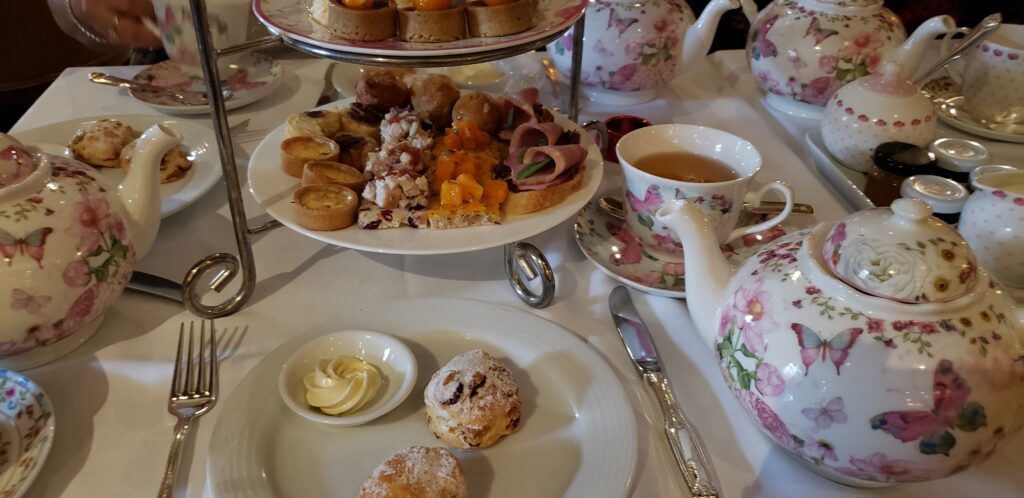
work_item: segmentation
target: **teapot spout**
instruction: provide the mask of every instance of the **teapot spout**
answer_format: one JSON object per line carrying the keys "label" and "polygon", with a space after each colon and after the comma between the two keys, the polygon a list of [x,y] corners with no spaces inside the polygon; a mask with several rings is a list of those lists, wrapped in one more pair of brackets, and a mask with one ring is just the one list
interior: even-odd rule
{"label": "teapot spout", "polygon": [[670,228],[676,233],[684,247],[684,275],[687,292],[687,304],[691,317],[705,342],[713,349],[717,328],[717,320],[727,287],[735,272],[730,266],[719,247],[716,233],[700,209],[693,204],[684,200],[667,201],[655,214],[656,219]]}
{"label": "teapot spout", "polygon": [[135,143],[130,165],[126,176],[116,190],[128,215],[128,224],[137,255],[140,260],[148,252],[156,238],[161,218],[161,208],[159,170],[162,159],[169,150],[181,143],[182,137],[179,133],[167,126],[158,123],[145,131]]}
{"label": "teapot spout", "polygon": [[949,15],[941,15],[929,19],[919,26],[904,43],[890,56],[889,61],[902,63],[902,71],[900,75],[901,79],[911,79],[918,67],[930,42],[937,37],[951,32],[957,29],[955,22]]}
{"label": "teapot spout", "polygon": [[681,59],[680,70],[683,74],[698,64],[708,53],[722,15],[726,12],[740,7],[740,0],[712,0],[706,7],[694,24],[688,28],[685,34]]}

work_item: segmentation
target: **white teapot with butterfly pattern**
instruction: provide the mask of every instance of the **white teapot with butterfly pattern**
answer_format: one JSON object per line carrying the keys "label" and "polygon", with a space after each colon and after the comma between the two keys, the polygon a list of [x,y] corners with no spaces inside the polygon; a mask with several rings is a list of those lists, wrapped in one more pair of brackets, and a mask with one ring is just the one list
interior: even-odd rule
{"label": "white teapot with butterfly pattern", "polygon": [[[648,101],[656,97],[656,90],[669,82],[679,74],[696,67],[708,53],[720,18],[727,11],[740,7],[740,0],[711,0],[698,20],[685,0],[651,0],[640,2],[633,0],[590,0],[586,15],[581,74],[581,81],[584,93],[590,100],[613,105],[630,105]],[[548,46],[548,53],[557,69],[567,78],[571,72],[573,47],[573,30],[569,29],[564,35]]]}
{"label": "white teapot with butterfly pattern", "polygon": [[930,216],[932,210],[919,200],[899,199],[889,207],[858,212],[838,222],[829,222],[771,241],[737,269],[730,268],[702,211],[688,201],[670,201],[655,213],[658,220],[677,232],[684,248],[686,288],[701,290],[687,294],[687,305],[696,327],[718,356],[722,373],[739,403],[772,440],[812,470],[832,480],[860,487],[942,478],[984,460],[1024,423],[1024,312],[976,261],[972,250],[952,227]]}
{"label": "white teapot with butterfly pattern", "polygon": [[164,125],[154,125],[137,140],[128,172],[120,185],[112,185],[93,168],[73,159],[43,153],[0,132],[0,318],[0,368],[23,370],[51,361],[69,352],[93,335],[101,323],[104,313],[125,287],[139,258],[145,255],[155,239],[160,223],[159,167],[163,154],[181,142],[181,135]]}
{"label": "white teapot with butterfly pattern", "polygon": [[823,105],[844,84],[866,75],[880,72],[884,62],[899,62],[903,65],[902,79],[909,79],[918,67],[931,40],[938,36],[957,32],[955,22],[949,15],[937,16],[926,21],[909,37],[900,19],[883,5],[883,0],[775,0],[753,18],[756,7],[751,0],[742,0],[744,10],[752,20],[747,43],[747,54],[751,70],[758,84],[767,94],[766,102],[774,108],[797,116],[821,118]]}

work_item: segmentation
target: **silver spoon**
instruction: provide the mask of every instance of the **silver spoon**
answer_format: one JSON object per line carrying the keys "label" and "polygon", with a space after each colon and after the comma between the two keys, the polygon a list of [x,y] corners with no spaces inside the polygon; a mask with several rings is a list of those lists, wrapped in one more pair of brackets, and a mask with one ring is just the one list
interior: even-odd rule
{"label": "silver spoon", "polygon": [[[209,104],[205,92],[184,91],[180,91],[167,88],[154,86],[118,77],[106,73],[98,72],[93,72],[89,74],[90,81],[100,84],[126,88],[133,90],[157,93],[167,95],[177,102],[184,105],[204,105]],[[229,100],[233,97],[233,93],[229,90],[223,90],[223,95],[225,100]]]}
{"label": "silver spoon", "polygon": [[953,61],[961,57],[964,53],[989,37],[994,31],[1000,27],[1002,21],[1002,17],[1000,13],[996,13],[990,15],[985,18],[966,35],[957,46],[952,49],[947,55],[937,62],[921,75],[913,80],[916,85],[928,80],[927,78]]}
{"label": "silver spoon", "polygon": [[[744,202],[743,211],[754,214],[776,214],[781,213],[785,206],[785,202],[769,201],[762,201],[760,205],[754,206]],[[598,199],[598,207],[611,216],[623,220],[625,216],[622,201],[615,197],[608,196]],[[812,214],[815,212],[812,205],[801,203],[794,203],[792,214]]]}

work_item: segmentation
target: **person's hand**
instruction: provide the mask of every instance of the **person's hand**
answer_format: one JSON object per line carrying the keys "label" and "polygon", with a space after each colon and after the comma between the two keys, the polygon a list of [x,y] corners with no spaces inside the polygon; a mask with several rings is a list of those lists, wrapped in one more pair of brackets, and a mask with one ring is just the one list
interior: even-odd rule
{"label": "person's hand", "polygon": [[153,7],[150,0],[70,0],[73,13],[81,22],[85,23],[96,33],[104,35],[108,42],[129,45],[135,47],[157,48],[162,46],[160,38],[146,27],[142,22],[142,18],[155,19]]}

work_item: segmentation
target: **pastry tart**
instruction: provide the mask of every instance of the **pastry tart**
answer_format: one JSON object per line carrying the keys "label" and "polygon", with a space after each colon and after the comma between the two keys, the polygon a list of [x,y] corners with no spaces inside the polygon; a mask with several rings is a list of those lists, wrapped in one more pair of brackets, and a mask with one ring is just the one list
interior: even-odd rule
{"label": "pastry tart", "polygon": [[345,186],[357,192],[361,192],[367,182],[362,172],[353,167],[343,163],[328,161],[307,161],[304,166],[301,185],[333,184]]}
{"label": "pastry tart", "polygon": [[466,4],[466,10],[469,34],[474,37],[492,37],[503,36],[523,32],[533,27],[534,5],[533,0],[474,0]]}
{"label": "pastry tart", "polygon": [[301,178],[303,173],[303,167],[306,162],[314,160],[329,161],[335,161],[339,158],[340,148],[334,141],[325,137],[315,136],[298,136],[288,138],[281,142],[281,165],[285,173],[296,178]]}
{"label": "pastry tart", "polygon": [[351,188],[333,184],[304,185],[297,189],[293,195],[296,222],[301,226],[310,230],[325,231],[337,230],[351,225],[355,222],[359,196]]}
{"label": "pastry tart", "polygon": [[396,9],[390,2],[375,0],[345,0],[341,1],[330,1],[327,8],[327,27],[335,35],[344,39],[360,41],[382,41],[395,36],[395,19]]}
{"label": "pastry tart", "polygon": [[451,1],[439,0],[417,0],[411,8],[403,8],[398,11],[399,25],[398,34],[403,41],[432,43],[456,41],[466,38],[466,17],[464,5],[452,6]]}

